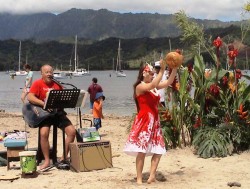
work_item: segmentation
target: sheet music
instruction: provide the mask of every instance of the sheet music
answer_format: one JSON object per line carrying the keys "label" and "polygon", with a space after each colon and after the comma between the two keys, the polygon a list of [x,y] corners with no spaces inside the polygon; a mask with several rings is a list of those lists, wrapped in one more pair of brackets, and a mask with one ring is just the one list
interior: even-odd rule
{"label": "sheet music", "polygon": [[76,104],[76,107],[84,107],[85,105],[86,100],[88,96],[88,92],[84,90],[81,90]]}

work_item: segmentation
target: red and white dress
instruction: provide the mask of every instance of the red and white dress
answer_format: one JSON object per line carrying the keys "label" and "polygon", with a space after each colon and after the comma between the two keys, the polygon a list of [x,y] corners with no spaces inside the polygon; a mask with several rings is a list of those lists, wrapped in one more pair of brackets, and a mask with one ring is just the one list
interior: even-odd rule
{"label": "red and white dress", "polygon": [[156,92],[150,91],[146,92],[136,97],[138,102],[139,108],[140,108],[139,112],[136,116],[126,143],[124,148],[124,152],[129,155],[136,156],[138,152],[146,153],[146,156],[156,154],[166,154],[165,144],[162,132],[160,125],[160,120],[158,112],[158,108],[160,97],[157,92],[157,90],[153,90]]}

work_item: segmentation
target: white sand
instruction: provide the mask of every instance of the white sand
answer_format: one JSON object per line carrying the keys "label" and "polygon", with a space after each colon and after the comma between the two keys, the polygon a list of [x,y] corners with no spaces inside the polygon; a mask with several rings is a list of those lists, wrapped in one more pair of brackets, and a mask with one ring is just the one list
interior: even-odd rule
{"label": "white sand", "polygon": [[[102,140],[110,140],[112,146],[113,164],[113,168],[109,168],[87,172],[82,172],[78,173],[66,170],[59,170],[55,168],[41,174],[36,178],[21,178],[21,169],[13,169],[7,171],[6,166],[0,167],[0,176],[13,176],[17,175],[19,178],[13,181],[0,181],[0,187],[4,189],[15,188],[26,189],[30,188],[35,189],[45,188],[54,189],[67,188],[71,189],[86,188],[103,188],[101,189],[116,188],[165,188],[184,189],[188,188],[193,189],[212,189],[231,188],[226,184],[229,182],[239,182],[242,189],[250,188],[250,152],[245,152],[239,155],[237,154],[224,158],[218,158],[202,159],[193,154],[192,149],[187,147],[183,149],[169,150],[166,155],[161,158],[157,173],[157,182],[149,185],[146,182],[139,186],[135,181],[135,158],[127,155],[122,152],[124,144],[127,137],[126,129],[131,117],[119,117],[106,115],[105,119],[103,119],[103,126],[100,130],[100,134],[103,135]],[[0,113],[0,131],[11,131],[15,129],[21,130],[25,129],[24,122],[21,115],[16,114]],[[26,128],[29,133],[28,138],[28,148],[37,147],[37,129]],[[146,157],[144,172],[144,179],[147,180],[149,173],[150,157]],[[57,157],[61,156],[62,150],[62,139],[61,130],[58,133],[58,150]],[[74,115],[70,115],[70,118],[75,125],[79,119]],[[2,143],[0,145],[0,151],[6,150]],[[18,166],[19,162],[13,162],[10,164]],[[90,115],[84,115],[83,118],[90,118]],[[87,122],[83,127],[90,126]]]}

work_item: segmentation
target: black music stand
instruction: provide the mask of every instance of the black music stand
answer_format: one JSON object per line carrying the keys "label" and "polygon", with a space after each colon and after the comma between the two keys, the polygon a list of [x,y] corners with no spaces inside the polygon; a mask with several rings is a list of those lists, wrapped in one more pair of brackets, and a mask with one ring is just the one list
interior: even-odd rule
{"label": "black music stand", "polygon": [[[80,93],[80,89],[65,89],[61,90],[51,90],[49,93],[45,102],[44,108],[45,110],[52,109],[58,109],[71,108],[75,108],[78,101],[78,98]],[[62,169],[69,169],[69,164],[66,160],[65,143],[65,132],[64,128],[62,128],[63,136],[63,148],[64,162],[60,162],[60,164],[57,164],[57,168]],[[54,125],[53,138],[53,152],[52,150],[53,163],[55,163],[55,161],[57,150],[57,132],[55,132],[57,129],[58,125]],[[56,120],[56,117],[59,115],[56,115],[55,118]]]}
{"label": "black music stand", "polygon": [[45,102],[44,108],[45,110],[50,109],[56,109],[71,108],[75,108],[77,103],[80,92],[80,89],[65,89],[61,90],[51,90],[48,95],[47,99]]}

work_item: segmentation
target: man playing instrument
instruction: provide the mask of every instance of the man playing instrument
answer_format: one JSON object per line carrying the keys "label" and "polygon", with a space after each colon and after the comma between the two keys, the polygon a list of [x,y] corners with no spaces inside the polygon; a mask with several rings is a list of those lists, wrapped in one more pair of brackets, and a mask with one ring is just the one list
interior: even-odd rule
{"label": "man playing instrument", "polygon": [[[65,112],[62,109],[57,115],[57,117],[51,117],[47,118],[41,122],[38,126],[40,130],[40,143],[43,155],[44,155],[44,162],[40,167],[40,171],[45,170],[50,167],[50,162],[49,151],[50,147],[49,142],[49,137],[50,129],[51,125],[57,125],[60,129],[64,128],[67,136],[65,142],[65,154],[67,155],[69,151],[69,143],[73,142],[76,134],[75,129],[71,122],[67,117]],[[41,107],[45,107],[44,106],[46,98],[46,94],[51,90],[60,90],[63,88],[59,84],[53,81],[53,68],[49,65],[43,65],[41,68],[41,78],[35,81],[32,85],[28,94],[28,101],[33,104]],[[64,156],[62,156],[60,161],[64,160]]]}

